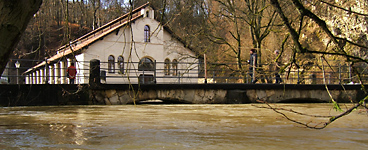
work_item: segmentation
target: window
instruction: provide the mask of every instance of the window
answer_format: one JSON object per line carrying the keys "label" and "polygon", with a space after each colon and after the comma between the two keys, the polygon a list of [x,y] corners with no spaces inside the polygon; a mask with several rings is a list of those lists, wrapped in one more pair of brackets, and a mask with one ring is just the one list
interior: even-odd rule
{"label": "window", "polygon": [[138,67],[138,71],[155,71],[155,64],[153,60],[149,58],[146,57],[142,58],[139,62]]}
{"label": "window", "polygon": [[119,72],[120,74],[124,74],[124,59],[121,55],[120,57],[119,55],[118,60]]}
{"label": "window", "polygon": [[149,11],[146,11],[146,17],[149,17]]}
{"label": "window", "polygon": [[178,71],[178,67],[177,69],[178,63],[176,59],[175,58],[172,62],[172,67],[173,73],[172,74],[173,76],[177,76],[178,74],[177,75]]}
{"label": "window", "polygon": [[114,73],[115,71],[115,59],[113,55],[110,55],[108,58],[108,72],[110,73]]}
{"label": "window", "polygon": [[167,57],[167,59],[165,59],[164,64],[164,74],[166,75],[170,75],[170,61]]}
{"label": "window", "polygon": [[147,24],[144,28],[144,42],[150,42],[150,28]]}

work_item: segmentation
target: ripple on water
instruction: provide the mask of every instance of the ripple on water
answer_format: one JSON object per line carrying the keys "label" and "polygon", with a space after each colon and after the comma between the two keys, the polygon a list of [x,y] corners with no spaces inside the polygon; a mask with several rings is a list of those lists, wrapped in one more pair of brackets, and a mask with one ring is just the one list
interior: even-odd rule
{"label": "ripple on water", "polygon": [[[74,106],[52,107],[26,107],[0,108],[0,147],[7,149],[15,149],[19,148],[32,149],[44,148],[49,149],[155,149],[345,149],[353,148],[362,149],[367,148],[368,138],[368,122],[367,115],[353,113],[334,123],[326,129],[320,130],[307,129],[288,121],[271,110],[257,108],[251,105],[139,105],[135,106],[129,105],[122,106]],[[280,104],[279,107],[317,114],[330,114],[331,106],[327,104]],[[308,122],[310,118],[296,118]]]}

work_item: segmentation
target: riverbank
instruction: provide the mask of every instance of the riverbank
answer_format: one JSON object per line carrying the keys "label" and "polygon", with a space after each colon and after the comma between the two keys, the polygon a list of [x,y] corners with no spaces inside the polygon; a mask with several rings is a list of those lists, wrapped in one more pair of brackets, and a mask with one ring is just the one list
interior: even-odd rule
{"label": "riverbank", "polygon": [[55,84],[51,85],[28,85],[22,84],[20,85],[11,84],[7,85],[0,85],[0,106],[46,106],[69,105],[86,105],[90,104],[89,100],[88,85],[56,85]]}

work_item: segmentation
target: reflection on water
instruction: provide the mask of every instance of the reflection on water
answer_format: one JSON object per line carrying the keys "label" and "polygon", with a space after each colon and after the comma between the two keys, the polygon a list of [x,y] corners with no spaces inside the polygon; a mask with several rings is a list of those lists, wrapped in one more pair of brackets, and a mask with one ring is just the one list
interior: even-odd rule
{"label": "reflection on water", "polygon": [[[54,107],[22,107],[0,108],[0,148],[5,149],[38,149],[42,148],[51,149],[364,149],[368,148],[368,117],[366,113],[362,113],[358,110],[334,123],[322,130],[315,130],[303,128],[284,119],[279,115],[269,110],[261,109],[248,104],[244,105],[140,105],[134,106],[130,105],[116,106],[76,106]],[[277,106],[322,115],[329,115],[335,113],[331,108],[331,104],[281,104]],[[300,120],[307,122],[312,118],[296,116]],[[313,120],[318,122],[323,120]]]}

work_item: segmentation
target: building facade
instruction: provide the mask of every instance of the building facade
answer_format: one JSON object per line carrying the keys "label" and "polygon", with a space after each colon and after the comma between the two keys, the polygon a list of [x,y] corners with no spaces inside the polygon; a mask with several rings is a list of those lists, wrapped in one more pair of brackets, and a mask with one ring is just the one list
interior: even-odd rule
{"label": "building facade", "polygon": [[57,54],[49,58],[25,72],[27,84],[67,84],[66,69],[73,62],[77,69],[77,75],[76,84],[85,84],[89,82],[90,60],[97,59],[102,63],[100,63],[102,83],[115,84],[140,83],[157,83],[198,82],[198,78],[200,73],[200,60],[195,53],[182,42],[170,29],[154,19],[154,10],[148,3],[133,10],[132,13],[126,14],[79,38],[60,48]]}

